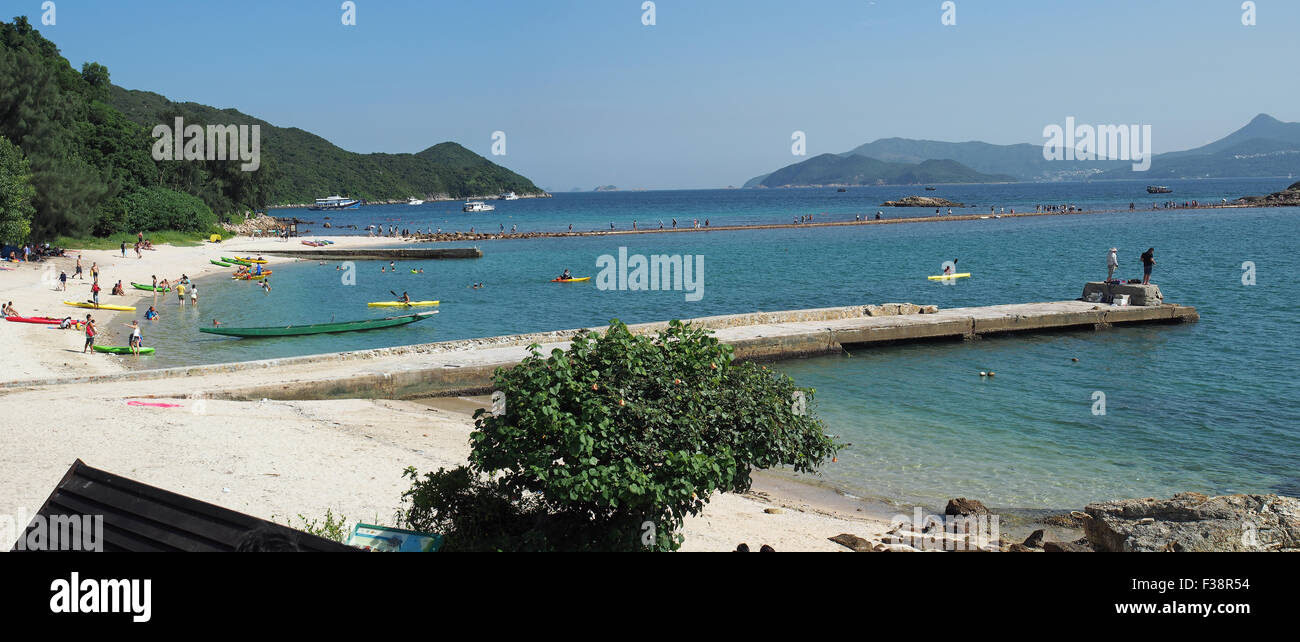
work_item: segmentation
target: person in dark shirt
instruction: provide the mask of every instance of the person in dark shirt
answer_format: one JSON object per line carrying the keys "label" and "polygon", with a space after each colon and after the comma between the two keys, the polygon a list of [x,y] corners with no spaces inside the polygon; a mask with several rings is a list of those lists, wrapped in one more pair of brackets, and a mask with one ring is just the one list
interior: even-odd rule
{"label": "person in dark shirt", "polygon": [[1151,272],[1156,263],[1154,259],[1154,248],[1150,248],[1140,256],[1140,258],[1143,264],[1143,284],[1146,285],[1150,283]]}

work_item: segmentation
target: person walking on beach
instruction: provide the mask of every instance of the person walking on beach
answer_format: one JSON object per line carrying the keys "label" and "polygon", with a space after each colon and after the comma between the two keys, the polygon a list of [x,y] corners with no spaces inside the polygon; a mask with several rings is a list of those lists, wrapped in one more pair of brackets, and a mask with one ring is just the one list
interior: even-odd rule
{"label": "person walking on beach", "polygon": [[190,292],[190,300],[192,305],[197,306],[198,299],[197,292],[197,285],[191,285]]}
{"label": "person walking on beach", "polygon": [[65,271],[61,271],[59,279],[60,281],[60,288],[62,291],[66,291],[66,284],[68,277]]}
{"label": "person walking on beach", "polygon": [[1154,248],[1150,248],[1140,256],[1140,258],[1143,264],[1143,284],[1146,285],[1150,284],[1150,278],[1152,270],[1156,263],[1154,259]]}
{"label": "person walking on beach", "polygon": [[99,293],[101,289],[97,281],[94,281],[91,286],[92,298],[93,303],[96,309],[99,307]]}
{"label": "person walking on beach", "polygon": [[85,344],[83,348],[83,354],[93,347],[96,330],[92,316],[87,314],[84,326],[85,338]]}
{"label": "person walking on beach", "polygon": [[1108,282],[1113,280],[1113,275],[1118,267],[1117,254],[1117,248],[1111,247],[1108,253],[1107,259],[1108,275],[1106,280]]}
{"label": "person walking on beach", "polygon": [[124,240],[121,244],[121,256],[122,258],[126,258],[126,244]]}
{"label": "person walking on beach", "polygon": [[183,282],[177,284],[176,290],[178,295],[178,300],[181,307],[185,306],[185,287]]}
{"label": "person walking on beach", "polygon": [[83,269],[80,255],[78,255],[75,268],[74,275],[76,277],[84,280]]}
{"label": "person walking on beach", "polygon": [[98,281],[99,274],[99,270],[97,266],[97,262],[92,262],[91,270],[92,280]]}

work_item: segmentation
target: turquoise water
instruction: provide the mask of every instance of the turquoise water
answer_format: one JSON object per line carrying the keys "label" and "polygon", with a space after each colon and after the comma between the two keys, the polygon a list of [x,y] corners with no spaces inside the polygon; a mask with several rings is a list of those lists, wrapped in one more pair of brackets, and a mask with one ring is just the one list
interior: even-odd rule
{"label": "turquoise water", "polygon": [[[1295,322],[1298,214],[1296,208],[1215,211],[1172,211],[860,227],[481,242],[483,259],[398,263],[398,274],[379,273],[382,262],[357,261],[356,285],[344,285],[334,263],[303,262],[275,267],[270,296],[253,284],[218,277],[200,280],[201,306],[183,311],[164,298],[163,319],[146,333],[160,355],[140,361],[149,367],[317,353],[602,324],[612,318],[638,322],[728,313],[905,301],[950,307],[1068,299],[1078,297],[1084,281],[1104,277],[1106,249],[1118,246],[1122,277],[1140,277],[1138,253],[1155,245],[1158,264],[1154,277],[1169,301],[1198,306],[1202,319],[1198,324],[1066,333],[866,349],[853,354],[780,363],[801,385],[817,388],[816,407],[832,431],[853,445],[823,472],[826,481],[853,494],[933,505],[963,494],[1006,508],[1071,508],[1094,500],[1185,491],[1300,493],[1300,400],[1294,356],[1300,352]],[[712,191],[558,195],[555,199],[498,203],[502,210],[521,204],[536,209],[528,229],[564,228],[570,218],[592,225],[635,209],[643,222],[684,212],[719,223],[776,222],[798,212],[852,219],[854,211],[874,211],[886,188],[863,188],[838,205],[834,190]],[[622,246],[632,254],[703,254],[705,268],[702,300],[687,302],[683,292],[602,291],[593,284],[548,283],[566,267],[579,275],[595,275],[598,255],[616,255]],[[444,301],[433,320],[377,332],[261,340],[226,339],[197,333],[215,317],[230,325],[305,323],[386,316],[364,302],[392,298],[388,290]],[[1030,210],[1037,201],[1111,207],[1148,196],[1134,183],[941,187],[942,197]],[[1207,201],[1281,189],[1288,180],[1192,181],[1172,196]],[[974,277],[954,285],[934,284],[923,279],[953,257]],[[403,205],[360,209],[359,217],[407,216]],[[1256,285],[1242,285],[1242,263],[1256,263]],[[1106,415],[1093,415],[1095,391],[1106,394]],[[451,219],[493,220],[454,212]],[[997,371],[993,380],[980,379],[979,370]]]}

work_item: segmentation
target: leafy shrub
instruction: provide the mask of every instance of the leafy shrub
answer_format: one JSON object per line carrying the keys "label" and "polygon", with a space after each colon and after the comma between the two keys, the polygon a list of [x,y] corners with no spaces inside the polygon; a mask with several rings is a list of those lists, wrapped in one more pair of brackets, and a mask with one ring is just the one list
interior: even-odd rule
{"label": "leafy shrub", "polygon": [[197,197],[162,187],[143,187],[111,200],[105,205],[101,213],[96,235],[105,236],[120,232],[171,230],[186,232],[204,232],[216,225],[216,216],[203,200]]}
{"label": "leafy shrub", "polygon": [[675,550],[681,543],[680,529],[686,516],[700,513],[711,493],[749,490],[751,469],[785,466],[810,473],[839,448],[824,432],[822,421],[804,411],[813,391],[801,391],[805,399],[795,402],[797,388],[789,377],[751,363],[733,363],[731,349],[704,330],[675,321],[654,337],[633,335],[625,325],[615,320],[603,335],[589,332],[576,336],[567,351],[557,349],[544,358],[535,344],[529,357],[511,369],[497,369],[493,381],[507,399],[503,413],[476,412],[469,467],[431,473],[422,481],[408,471],[415,484],[403,497],[412,507],[405,514],[409,528],[445,533],[449,545],[468,549],[553,550]]}

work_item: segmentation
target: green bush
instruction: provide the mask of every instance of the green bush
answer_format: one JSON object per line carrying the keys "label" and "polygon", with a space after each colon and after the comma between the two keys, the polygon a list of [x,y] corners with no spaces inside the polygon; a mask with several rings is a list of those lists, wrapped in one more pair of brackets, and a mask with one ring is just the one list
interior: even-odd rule
{"label": "green bush", "polygon": [[217,217],[203,200],[195,196],[160,187],[144,187],[110,200],[103,208],[99,218],[99,227],[95,230],[96,236],[108,236],[119,232],[134,233],[140,231],[174,230],[184,232],[206,232],[216,225]]}
{"label": "green bush", "polygon": [[469,467],[427,474],[423,482],[408,470],[415,484],[403,497],[410,507],[404,515],[408,528],[447,534],[449,547],[464,550],[675,550],[681,543],[680,529],[686,516],[700,513],[712,492],[743,492],[751,487],[750,469],[789,466],[800,472],[811,472],[838,450],[819,419],[803,410],[811,402],[812,390],[799,391],[790,378],[752,363],[733,363],[732,350],[704,330],[674,321],[656,336],[634,336],[625,325],[615,320],[604,334],[586,332],[575,337],[568,351],[557,349],[544,358],[535,344],[529,357],[510,370],[498,369],[493,380],[506,397],[503,412],[476,412]]}

